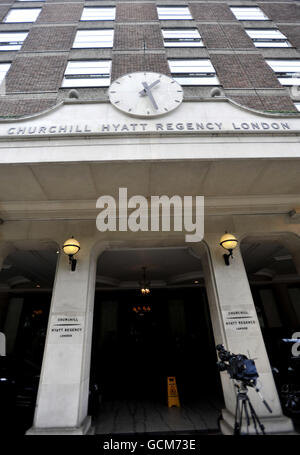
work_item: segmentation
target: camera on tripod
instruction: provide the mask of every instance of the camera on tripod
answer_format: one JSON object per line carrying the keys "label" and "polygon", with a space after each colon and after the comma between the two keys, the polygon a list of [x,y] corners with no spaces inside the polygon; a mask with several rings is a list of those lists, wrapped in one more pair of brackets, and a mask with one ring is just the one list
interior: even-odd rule
{"label": "camera on tripod", "polygon": [[255,364],[254,360],[250,359],[246,356],[241,354],[233,354],[228,351],[226,351],[223,345],[220,344],[216,346],[220,360],[217,364],[219,371],[227,371],[231,378],[237,380],[241,381],[245,386],[255,387],[257,382],[258,374]]}

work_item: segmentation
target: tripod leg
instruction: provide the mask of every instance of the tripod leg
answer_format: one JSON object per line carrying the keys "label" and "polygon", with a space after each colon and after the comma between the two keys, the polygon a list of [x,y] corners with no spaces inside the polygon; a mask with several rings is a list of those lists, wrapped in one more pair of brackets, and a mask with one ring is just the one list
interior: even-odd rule
{"label": "tripod leg", "polygon": [[235,417],[234,434],[235,435],[239,435],[240,433],[240,424],[238,423],[239,419],[240,412],[239,403],[240,402],[239,395],[237,395],[236,406]]}
{"label": "tripod leg", "polygon": [[260,421],[251,403],[249,398],[248,397],[248,402],[251,413],[252,418],[256,432],[257,435],[258,433],[257,424],[258,424],[261,430],[263,435],[265,435],[265,428],[263,424]]}
{"label": "tripod leg", "polygon": [[248,401],[246,397],[244,401],[245,402],[243,402],[245,410],[246,419],[247,425],[247,434],[249,433],[249,429],[250,421],[247,405],[247,401]]}
{"label": "tripod leg", "polygon": [[244,402],[244,401],[243,397],[241,398],[240,413],[240,418],[239,422],[240,434],[242,430],[243,418]]}

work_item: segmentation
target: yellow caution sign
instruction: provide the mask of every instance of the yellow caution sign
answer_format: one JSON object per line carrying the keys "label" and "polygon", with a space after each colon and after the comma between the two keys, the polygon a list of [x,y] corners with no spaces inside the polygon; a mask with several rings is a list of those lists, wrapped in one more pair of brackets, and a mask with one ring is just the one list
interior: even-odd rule
{"label": "yellow caution sign", "polygon": [[179,397],[178,394],[176,382],[176,378],[174,377],[169,377],[167,378],[168,390],[168,407],[174,407],[172,406],[180,407]]}

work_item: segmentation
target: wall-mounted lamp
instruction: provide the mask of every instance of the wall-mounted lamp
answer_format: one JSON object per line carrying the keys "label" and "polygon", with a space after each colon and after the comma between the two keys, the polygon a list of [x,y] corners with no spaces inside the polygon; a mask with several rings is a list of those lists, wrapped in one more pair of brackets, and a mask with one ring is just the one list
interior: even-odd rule
{"label": "wall-mounted lamp", "polygon": [[71,271],[75,271],[77,262],[78,261],[72,257],[80,250],[80,243],[73,237],[71,237],[71,238],[65,241],[63,246],[62,248],[65,254],[69,256],[69,262],[71,266]]}
{"label": "wall-mounted lamp", "polygon": [[225,254],[223,255],[224,261],[227,266],[229,266],[229,258],[233,256],[232,253],[233,249],[237,246],[238,241],[235,236],[226,232],[225,233],[221,238],[220,241],[220,245],[229,252],[229,254]]}

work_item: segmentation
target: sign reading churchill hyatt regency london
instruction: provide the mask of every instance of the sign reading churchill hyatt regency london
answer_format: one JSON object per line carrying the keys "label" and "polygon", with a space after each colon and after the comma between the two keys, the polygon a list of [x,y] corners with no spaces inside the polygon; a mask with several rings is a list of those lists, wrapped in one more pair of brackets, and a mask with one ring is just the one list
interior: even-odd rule
{"label": "sign reading churchill hyatt regency london", "polygon": [[136,75],[130,79],[121,87],[122,78],[114,82],[109,89],[110,102],[88,102],[70,101],[42,113],[18,120],[0,120],[0,137],[14,137],[22,138],[26,137],[73,136],[116,136],[156,135],[208,134],[219,135],[229,133],[233,135],[250,134],[273,134],[300,133],[300,114],[283,115],[262,113],[243,108],[224,98],[215,98],[199,102],[183,101],[183,94],[179,84],[166,76],[161,78],[156,73],[152,73],[146,81],[140,80],[139,73],[132,73]]}

